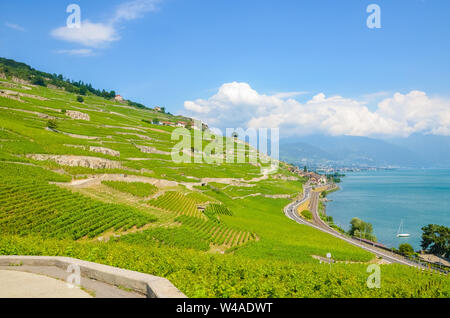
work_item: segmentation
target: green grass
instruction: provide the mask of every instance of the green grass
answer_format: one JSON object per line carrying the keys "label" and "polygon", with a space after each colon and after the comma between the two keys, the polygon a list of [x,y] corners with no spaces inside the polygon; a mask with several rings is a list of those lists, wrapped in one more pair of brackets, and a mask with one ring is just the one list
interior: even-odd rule
{"label": "green grass", "polygon": [[187,196],[183,193],[178,192],[170,191],[159,197],[148,202],[149,205],[179,214],[184,214],[189,216],[193,216],[197,217],[202,218],[203,214],[197,209],[197,202],[193,199]]}
{"label": "green grass", "polygon": [[102,185],[103,184],[110,187],[116,190],[128,193],[138,197],[147,197],[157,192],[158,188],[152,185],[147,183],[137,182],[133,182],[111,181],[102,181]]}
{"label": "green grass", "polygon": [[46,255],[71,257],[146,273],[167,278],[189,297],[219,297],[223,298],[236,297],[356,297],[369,298],[380,297],[387,298],[433,297],[450,298],[450,278],[400,265],[381,265],[381,288],[369,289],[366,284],[368,276],[366,264],[332,264],[331,271],[328,264],[311,264],[248,258],[236,255],[225,255],[211,254],[196,250],[173,247],[169,248],[165,245],[135,242],[111,241],[107,243],[93,242],[76,242],[69,240],[42,239],[38,237],[11,237],[2,235],[0,239],[0,255]]}
{"label": "green grass", "polygon": [[96,201],[50,184],[32,180],[2,179],[0,183],[0,233],[5,234],[16,234],[21,235],[38,234],[44,237],[71,238],[75,240],[85,237],[93,238],[109,230],[124,231],[135,226],[139,228],[156,220],[156,218],[130,207],[116,204],[107,204]]}

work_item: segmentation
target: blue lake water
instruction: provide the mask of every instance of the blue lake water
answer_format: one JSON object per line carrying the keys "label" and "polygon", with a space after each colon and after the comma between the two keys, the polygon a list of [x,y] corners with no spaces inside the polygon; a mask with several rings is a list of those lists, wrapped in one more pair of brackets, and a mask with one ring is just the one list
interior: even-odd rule
{"label": "blue lake water", "polygon": [[[327,204],[327,214],[333,216],[335,223],[348,231],[352,217],[358,217],[367,222],[372,223],[375,234],[380,242],[390,247],[395,247],[404,242],[411,244],[415,250],[420,250],[422,227],[429,224],[437,224],[450,226],[450,170],[431,169],[417,170],[395,170],[368,172],[347,173],[340,184],[341,190],[328,195],[328,199],[333,200]],[[410,238],[397,238],[396,235],[402,218],[403,220],[403,232],[411,234]]]}

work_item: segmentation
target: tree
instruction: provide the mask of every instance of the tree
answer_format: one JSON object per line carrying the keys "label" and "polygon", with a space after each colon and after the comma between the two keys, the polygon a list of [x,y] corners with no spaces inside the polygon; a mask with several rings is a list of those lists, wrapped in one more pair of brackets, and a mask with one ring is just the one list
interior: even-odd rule
{"label": "tree", "polygon": [[80,87],[80,91],[79,89],[80,95],[86,95],[87,93],[87,88],[84,86]]}
{"label": "tree", "polygon": [[45,82],[43,78],[39,76],[37,76],[33,79],[32,84],[42,86],[46,86]]}
{"label": "tree", "polygon": [[311,212],[308,210],[303,210],[301,213],[301,214],[304,218],[308,220],[312,220],[313,217]]}
{"label": "tree", "polygon": [[47,125],[48,128],[53,130],[57,129],[57,124],[55,120],[48,120]]}
{"label": "tree", "polygon": [[306,173],[308,171],[306,166],[305,165],[303,171]]}
{"label": "tree", "polygon": [[431,253],[439,256],[450,257],[450,248],[449,244],[450,238],[450,228],[442,225],[430,224],[421,228],[423,232],[421,246],[423,250],[427,250]]}
{"label": "tree", "polygon": [[410,256],[414,254],[414,250],[412,246],[411,245],[407,243],[404,243],[399,245],[399,250],[398,248],[399,253],[406,256]]}
{"label": "tree", "polygon": [[84,101],[83,97],[81,96],[77,96],[77,100],[79,103],[83,103]]}
{"label": "tree", "polygon": [[154,118],[152,121],[152,124],[157,125],[159,124],[159,119],[158,118]]}
{"label": "tree", "polygon": [[375,235],[373,235],[373,228],[371,223],[366,222],[356,217],[350,221],[351,227],[348,233],[352,236],[364,238],[375,242],[377,240]]}

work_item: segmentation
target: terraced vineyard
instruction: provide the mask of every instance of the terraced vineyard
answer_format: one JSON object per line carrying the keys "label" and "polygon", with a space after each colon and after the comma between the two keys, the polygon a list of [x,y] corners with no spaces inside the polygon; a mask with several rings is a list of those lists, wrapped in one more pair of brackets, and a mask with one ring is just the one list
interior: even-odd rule
{"label": "terraced vineyard", "polygon": [[22,235],[39,234],[45,237],[70,238],[75,240],[85,237],[93,238],[109,230],[120,231],[125,231],[133,227],[140,228],[155,221],[155,217],[143,213],[131,207],[119,205],[107,204],[95,201],[56,186],[32,180],[8,180],[2,179],[0,183],[0,232],[4,234],[17,234]]}
{"label": "terraced vineyard", "polygon": [[139,197],[146,197],[151,195],[157,192],[158,188],[150,184],[139,182],[132,182],[110,181],[102,181],[102,185],[103,184],[119,191],[125,192],[133,195]]}
{"label": "terraced vineyard", "polygon": [[201,233],[203,238],[211,243],[211,244],[219,246],[225,246],[228,248],[235,247],[256,239],[256,235],[253,233],[238,230],[228,226],[211,221],[204,221],[197,218],[181,215],[176,220],[185,226],[192,229],[197,233]]}
{"label": "terraced vineyard", "polygon": [[[175,163],[168,153],[177,142],[171,138],[173,127],[150,124],[154,120],[175,122],[190,119],[122,103],[87,92],[82,103],[76,101],[80,88],[65,81],[62,87],[32,85],[36,72],[24,66],[0,59],[0,210],[0,255],[64,255],[134,270],[168,278],[189,297],[450,297],[450,278],[401,266],[386,265],[382,267],[382,289],[370,290],[366,287],[367,263],[377,261],[372,254],[312,228],[295,223],[283,215],[283,207],[302,191],[304,180],[290,172],[288,164],[281,162],[276,175],[265,174],[260,166],[247,163],[224,163],[220,165],[201,163]],[[331,273],[328,265],[320,264],[313,256],[325,256],[330,252],[335,260],[343,263],[334,264]],[[42,79],[46,84],[57,85],[52,80]],[[77,111],[78,116],[68,116]]]}
{"label": "terraced vineyard", "polygon": [[148,202],[150,205],[161,209],[173,212],[177,214],[182,214],[195,217],[202,219],[206,219],[203,213],[198,210],[197,205],[199,203],[196,199],[179,192],[170,191],[155,199]]}
{"label": "terraced vineyard", "polygon": [[213,215],[225,215],[232,216],[233,214],[228,208],[221,204],[209,204],[206,209],[205,211],[205,215],[207,213]]}

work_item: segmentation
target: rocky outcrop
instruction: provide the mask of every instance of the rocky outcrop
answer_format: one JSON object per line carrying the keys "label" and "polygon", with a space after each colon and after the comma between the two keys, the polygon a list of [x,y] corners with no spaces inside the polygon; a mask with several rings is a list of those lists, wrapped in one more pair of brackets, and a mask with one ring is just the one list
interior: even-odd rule
{"label": "rocky outcrop", "polygon": [[27,86],[17,84],[8,82],[1,82],[0,85],[5,87],[17,89],[31,90],[31,88]]}
{"label": "rocky outcrop", "polygon": [[63,166],[82,167],[94,169],[118,169],[122,168],[121,162],[101,158],[95,157],[82,156],[60,155],[33,154],[26,156],[35,160],[42,161],[51,160]]}
{"label": "rocky outcrop", "polygon": [[66,115],[73,119],[80,120],[90,121],[90,116],[87,114],[81,112],[69,110],[67,110],[66,113]]}
{"label": "rocky outcrop", "polygon": [[62,146],[74,148],[81,149],[85,150],[85,146],[81,145],[80,145],[65,144]]}
{"label": "rocky outcrop", "polygon": [[6,80],[7,79],[5,74],[4,73],[0,73],[0,79],[5,79]]}
{"label": "rocky outcrop", "polygon": [[8,98],[14,100],[18,101],[19,102],[24,103],[24,101],[20,99],[21,98],[15,95],[11,95],[7,94],[0,90],[0,97]]}
{"label": "rocky outcrop", "polygon": [[108,128],[117,129],[121,129],[134,131],[143,132],[145,133],[145,130],[139,128],[131,127],[119,126],[103,125],[103,127]]}
{"label": "rocky outcrop", "polygon": [[21,84],[29,85],[31,84],[30,82],[14,76],[11,78],[13,82]]}
{"label": "rocky outcrop", "polygon": [[0,94],[5,94],[10,96],[19,97],[26,97],[35,99],[45,101],[49,100],[48,99],[40,96],[30,94],[22,93],[15,91],[8,90],[2,89],[1,91],[0,89]]}
{"label": "rocky outcrop", "polygon": [[144,146],[136,145],[136,146],[140,151],[144,153],[157,154],[170,155],[171,153],[159,150],[154,147]]}
{"label": "rocky outcrop", "polygon": [[93,152],[100,153],[107,155],[118,157],[120,156],[120,152],[118,151],[103,147],[96,147],[92,146],[88,149]]}
{"label": "rocky outcrop", "polygon": [[[21,112],[35,115],[41,118],[46,119],[55,119],[57,118],[46,114],[32,111],[24,110],[15,108],[11,108],[3,107],[0,106],[0,109],[8,110],[13,111]],[[0,91],[0,96],[2,96],[1,93]]]}
{"label": "rocky outcrop", "polygon": [[145,135],[137,134],[133,133],[117,132],[118,135],[126,135],[135,136],[145,140],[151,140],[153,139]]}

